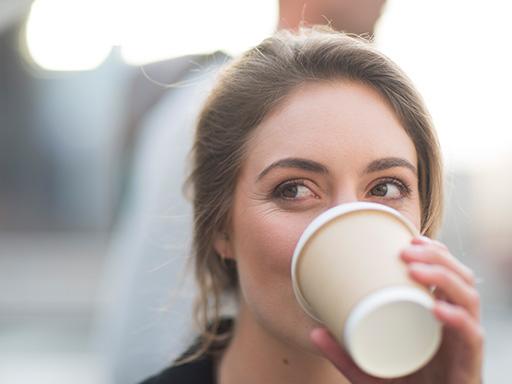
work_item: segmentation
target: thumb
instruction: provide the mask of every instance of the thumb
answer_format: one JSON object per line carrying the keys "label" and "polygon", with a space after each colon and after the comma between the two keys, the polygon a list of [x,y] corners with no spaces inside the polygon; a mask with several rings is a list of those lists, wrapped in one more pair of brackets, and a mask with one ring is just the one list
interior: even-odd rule
{"label": "thumb", "polygon": [[371,376],[362,371],[353,361],[346,351],[342,348],[329,332],[326,328],[315,328],[310,333],[310,339],[324,357],[326,357],[350,382],[360,384],[372,384],[383,383],[382,380]]}

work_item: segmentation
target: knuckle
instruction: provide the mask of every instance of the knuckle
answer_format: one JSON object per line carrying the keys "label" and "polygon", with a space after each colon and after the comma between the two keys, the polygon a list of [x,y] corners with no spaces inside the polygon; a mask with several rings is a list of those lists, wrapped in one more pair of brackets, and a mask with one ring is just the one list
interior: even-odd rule
{"label": "knuckle", "polygon": [[441,258],[451,260],[449,259],[454,260],[455,258],[447,248],[445,248],[438,251],[438,252]]}
{"label": "knuckle", "polygon": [[453,308],[453,309],[455,317],[455,322],[458,327],[460,327],[465,328],[468,324],[470,320],[469,316],[467,315],[465,311],[460,308],[460,307],[457,306]]}
{"label": "knuckle", "polygon": [[485,332],[482,326],[477,326],[479,327],[476,327],[473,337],[473,342],[475,345],[476,346],[480,348],[483,347],[483,346],[485,342]]}
{"label": "knuckle", "polygon": [[477,290],[473,288],[469,290],[469,301],[472,306],[476,308],[480,306],[480,296]]}
{"label": "knuckle", "polygon": [[437,281],[439,285],[445,286],[451,282],[451,278],[447,272],[441,267],[437,266],[436,266],[432,268],[433,278]]}
{"label": "knuckle", "polygon": [[476,276],[474,272],[474,271],[467,267],[465,267],[467,279],[469,284],[471,285],[475,285],[476,283]]}

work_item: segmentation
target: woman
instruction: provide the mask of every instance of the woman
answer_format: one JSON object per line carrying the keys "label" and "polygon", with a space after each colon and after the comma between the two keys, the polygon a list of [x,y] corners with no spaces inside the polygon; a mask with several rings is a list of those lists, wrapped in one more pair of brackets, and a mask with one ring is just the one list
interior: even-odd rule
{"label": "woman", "polygon": [[[150,379],[146,383],[376,383],[481,383],[483,332],[479,320],[479,299],[472,271],[455,259],[444,244],[431,239],[440,225],[442,205],[442,168],[438,143],[428,114],[413,86],[397,66],[365,42],[321,27],[293,32],[281,32],[266,40],[234,62],[224,71],[200,115],[193,152],[193,168],[189,181],[192,188],[195,218],[194,241],[194,264],[200,292],[196,308],[196,316],[204,331],[198,341],[173,367]],[[436,304],[432,312],[444,325],[442,345],[433,359],[423,368],[409,376],[394,380],[377,379],[362,372],[327,331],[303,312],[293,296],[290,274],[290,266],[293,249],[304,228],[319,214],[333,206],[351,201],[372,201],[392,206],[413,222],[424,236],[414,239],[401,255],[413,279],[427,287],[435,286]],[[238,307],[234,320],[220,318],[221,300],[231,294]]]}

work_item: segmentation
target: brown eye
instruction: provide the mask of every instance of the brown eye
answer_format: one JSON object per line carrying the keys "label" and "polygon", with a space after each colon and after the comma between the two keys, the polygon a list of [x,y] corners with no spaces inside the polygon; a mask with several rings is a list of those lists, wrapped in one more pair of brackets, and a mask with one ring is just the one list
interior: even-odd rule
{"label": "brown eye", "polygon": [[316,195],[305,185],[299,181],[289,181],[291,182],[286,182],[280,185],[274,190],[273,195],[276,198],[287,200],[300,200],[305,199],[309,197],[316,197]]}
{"label": "brown eye", "polygon": [[391,200],[396,200],[406,196],[409,194],[408,187],[398,181],[391,180],[389,181],[383,182],[379,184],[372,188],[371,193],[374,196],[380,197]]}
{"label": "brown eye", "polygon": [[376,196],[384,196],[387,194],[388,188],[387,184],[380,184],[372,189],[372,190]]}
{"label": "brown eye", "polygon": [[297,185],[289,185],[284,187],[281,192],[282,197],[283,197],[291,199],[297,197],[299,186]]}

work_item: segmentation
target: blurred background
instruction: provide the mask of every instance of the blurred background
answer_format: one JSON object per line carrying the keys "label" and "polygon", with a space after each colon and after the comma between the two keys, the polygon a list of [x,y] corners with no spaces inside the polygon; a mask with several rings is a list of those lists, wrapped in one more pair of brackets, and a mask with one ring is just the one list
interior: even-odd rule
{"label": "blurred background", "polygon": [[[233,56],[271,34],[279,23],[277,1],[135,0],[0,0],[0,383],[81,383],[104,384],[134,382],[161,368],[176,350],[153,347],[150,359],[136,340],[173,322],[175,333],[164,334],[171,345],[188,317],[188,287],[178,308],[149,323],[145,315],[163,313],[169,291],[178,286],[189,233],[190,211],[180,194],[185,156],[198,103],[206,94],[217,70]],[[487,383],[507,383],[512,359],[512,156],[512,33],[509,28],[512,9],[510,3],[497,0],[407,1],[387,0],[375,28],[375,44],[406,71],[422,93],[434,119],[442,143],[447,179],[445,223],[440,237],[460,259],[477,273],[482,301],[482,316],[487,335],[484,378]],[[153,303],[158,278],[167,284]],[[140,254],[148,256],[140,268]],[[178,345],[187,343],[181,335]]]}

